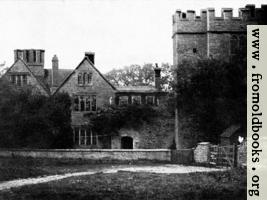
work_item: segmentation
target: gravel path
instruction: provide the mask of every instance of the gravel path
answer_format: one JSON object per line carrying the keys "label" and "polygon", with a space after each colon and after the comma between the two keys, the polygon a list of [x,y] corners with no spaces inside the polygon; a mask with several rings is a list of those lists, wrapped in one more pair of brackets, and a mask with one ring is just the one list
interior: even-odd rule
{"label": "gravel path", "polygon": [[1,182],[0,185],[0,191],[23,186],[28,185],[44,183],[63,179],[71,177],[90,175],[98,173],[116,173],[119,171],[143,172],[158,173],[164,173],[168,174],[173,173],[182,173],[201,172],[205,172],[218,171],[227,170],[225,169],[210,168],[204,167],[192,166],[188,166],[169,164],[164,164],[166,165],[150,166],[138,166],[134,165],[130,166],[129,165],[125,166],[111,166],[108,168],[101,169],[97,170],[89,170],[84,172],[66,173],[68,174],[58,175],[53,175],[41,177],[22,179],[17,179],[17,180]]}

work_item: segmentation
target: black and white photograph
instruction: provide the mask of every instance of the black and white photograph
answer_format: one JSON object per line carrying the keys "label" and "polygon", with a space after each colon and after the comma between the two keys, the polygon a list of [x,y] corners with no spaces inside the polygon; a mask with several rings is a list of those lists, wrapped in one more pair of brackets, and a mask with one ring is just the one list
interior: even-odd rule
{"label": "black and white photograph", "polygon": [[[251,108],[258,120],[252,118],[252,123],[258,124],[256,132],[254,127],[250,130],[248,94],[251,90],[247,85],[251,78],[248,70],[250,57],[256,61],[267,57],[267,53],[261,53],[262,29],[267,23],[267,0],[135,0],[12,0],[1,0],[0,6],[0,200],[157,200],[228,200],[265,199],[262,195],[264,177],[257,174],[258,165],[249,166],[248,159],[252,155],[252,162],[258,164],[267,156],[263,143],[258,140],[263,133],[261,117],[266,110],[260,111],[258,104]],[[257,73],[252,74],[252,104],[262,102],[264,73]],[[251,34],[254,39],[250,45],[248,41],[249,27],[254,27]],[[249,57],[248,44],[256,49]],[[251,70],[259,69],[258,65],[253,63]],[[254,173],[251,178],[248,169]],[[251,136],[254,143],[250,144]]]}

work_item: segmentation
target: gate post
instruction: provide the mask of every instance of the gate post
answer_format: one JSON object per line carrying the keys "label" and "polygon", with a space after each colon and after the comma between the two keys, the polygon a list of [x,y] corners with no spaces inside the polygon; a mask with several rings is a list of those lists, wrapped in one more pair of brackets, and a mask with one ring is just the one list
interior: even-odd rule
{"label": "gate post", "polygon": [[234,153],[233,157],[234,155],[233,160],[234,164],[233,162],[233,167],[237,167],[237,154],[238,152],[237,145],[235,142],[233,145],[233,155]]}
{"label": "gate post", "polygon": [[202,143],[198,143],[198,144],[194,151],[194,161],[197,163],[209,164],[210,160],[210,143],[208,142],[200,142]]}

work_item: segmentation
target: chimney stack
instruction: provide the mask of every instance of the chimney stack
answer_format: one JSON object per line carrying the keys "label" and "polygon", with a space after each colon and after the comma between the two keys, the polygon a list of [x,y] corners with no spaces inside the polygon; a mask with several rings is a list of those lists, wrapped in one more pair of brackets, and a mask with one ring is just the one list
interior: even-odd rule
{"label": "chimney stack", "polygon": [[159,68],[157,63],[154,65],[157,67],[154,68],[155,76],[155,88],[158,90],[162,89],[161,88],[161,68]]}
{"label": "chimney stack", "polygon": [[59,69],[58,64],[58,59],[56,55],[54,55],[52,59],[52,87],[58,86],[58,67]]}
{"label": "chimney stack", "polygon": [[85,52],[85,57],[86,57],[93,63],[91,64],[95,64],[95,53],[93,52]]}

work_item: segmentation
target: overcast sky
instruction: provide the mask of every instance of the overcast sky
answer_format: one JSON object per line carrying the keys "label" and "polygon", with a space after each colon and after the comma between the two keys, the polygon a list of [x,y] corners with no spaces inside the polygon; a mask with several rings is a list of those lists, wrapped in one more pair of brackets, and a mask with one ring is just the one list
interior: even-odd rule
{"label": "overcast sky", "polygon": [[220,11],[222,7],[229,7],[234,8],[234,15],[237,16],[237,9],[251,3],[255,4],[258,8],[262,4],[267,4],[267,0],[190,0],[93,0],[85,1],[63,0],[48,1],[43,0],[35,1],[2,1],[0,3],[0,65],[4,60],[9,67],[14,61],[13,49],[17,49],[32,48],[45,49],[45,68],[51,68],[51,60],[53,55],[57,54],[59,61],[59,67],[74,69],[82,59],[85,51],[92,51],[96,53],[96,67],[102,72],[106,72],[114,68],[118,68],[132,64],[157,63],[167,62],[172,64],[172,16],[176,9],[187,10],[196,10],[198,15],[201,8],[214,7],[216,10],[216,14],[220,16]]}

